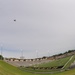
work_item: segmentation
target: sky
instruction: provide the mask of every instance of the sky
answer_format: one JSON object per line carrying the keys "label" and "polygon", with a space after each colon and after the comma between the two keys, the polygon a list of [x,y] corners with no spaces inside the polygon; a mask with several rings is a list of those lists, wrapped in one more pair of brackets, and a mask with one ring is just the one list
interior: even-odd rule
{"label": "sky", "polygon": [[[2,53],[4,57],[19,57],[23,55],[26,58],[33,58],[45,56],[50,56],[55,54],[62,53],[69,50],[75,49],[75,0],[0,0],[0,52],[2,49]],[[16,20],[16,21],[13,20],[17,19]]]}

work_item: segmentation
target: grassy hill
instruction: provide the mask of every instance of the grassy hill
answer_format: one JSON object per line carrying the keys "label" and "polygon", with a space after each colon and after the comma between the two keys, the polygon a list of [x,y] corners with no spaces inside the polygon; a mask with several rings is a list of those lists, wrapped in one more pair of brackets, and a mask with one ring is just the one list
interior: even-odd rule
{"label": "grassy hill", "polygon": [[3,62],[5,61],[0,61],[0,75],[31,75],[33,74],[23,72],[16,67],[13,66],[8,64],[9,63]]}

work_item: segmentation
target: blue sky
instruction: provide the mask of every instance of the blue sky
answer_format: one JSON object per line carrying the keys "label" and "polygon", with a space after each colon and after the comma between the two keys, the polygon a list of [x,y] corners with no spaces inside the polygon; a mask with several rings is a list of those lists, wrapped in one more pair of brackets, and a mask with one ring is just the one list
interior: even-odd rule
{"label": "blue sky", "polygon": [[[23,51],[24,57],[27,58],[33,58],[37,57],[36,49],[39,57],[44,56],[56,54],[62,52],[64,52],[71,49],[75,49],[75,1],[73,0],[0,0],[0,44],[2,44],[3,50],[3,55],[6,57],[20,57],[21,53],[21,48]],[[16,22],[13,20],[16,19]]]}

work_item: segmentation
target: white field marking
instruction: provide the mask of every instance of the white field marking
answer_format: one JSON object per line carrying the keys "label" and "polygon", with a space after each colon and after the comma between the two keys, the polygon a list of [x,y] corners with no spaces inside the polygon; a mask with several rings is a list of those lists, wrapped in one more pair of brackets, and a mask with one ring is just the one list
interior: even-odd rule
{"label": "white field marking", "polygon": [[75,56],[71,56],[71,57],[67,62],[62,68],[62,69],[67,65],[70,60],[73,60],[71,59]]}

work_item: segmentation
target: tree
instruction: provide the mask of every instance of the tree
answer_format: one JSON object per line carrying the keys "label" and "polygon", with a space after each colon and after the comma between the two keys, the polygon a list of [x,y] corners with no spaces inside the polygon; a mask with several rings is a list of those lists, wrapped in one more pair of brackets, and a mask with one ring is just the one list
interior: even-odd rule
{"label": "tree", "polygon": [[1,54],[0,56],[0,60],[3,60],[4,58]]}

